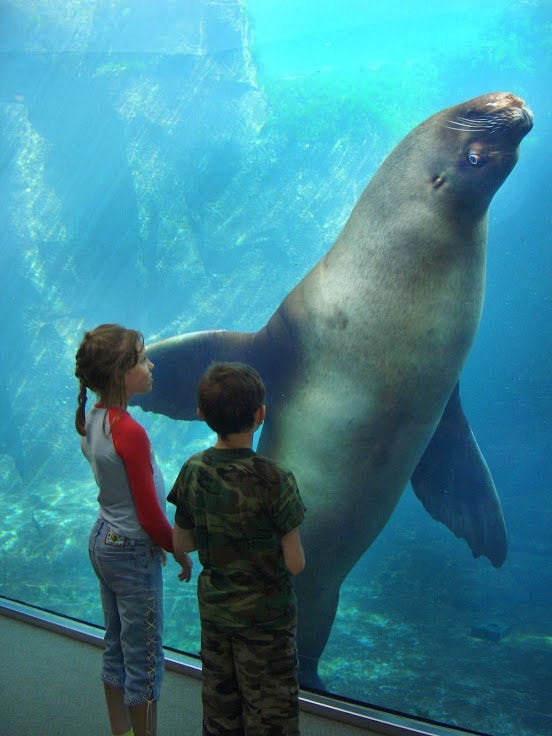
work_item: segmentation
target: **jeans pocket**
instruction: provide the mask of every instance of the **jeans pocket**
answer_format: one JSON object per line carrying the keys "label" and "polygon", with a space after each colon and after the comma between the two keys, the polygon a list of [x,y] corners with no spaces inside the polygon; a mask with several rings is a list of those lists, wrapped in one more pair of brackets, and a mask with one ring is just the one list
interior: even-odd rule
{"label": "jeans pocket", "polygon": [[137,553],[135,548],[115,547],[104,547],[100,550],[96,550],[95,562],[101,578],[116,595],[134,595],[141,592],[142,571],[143,567],[143,554]]}

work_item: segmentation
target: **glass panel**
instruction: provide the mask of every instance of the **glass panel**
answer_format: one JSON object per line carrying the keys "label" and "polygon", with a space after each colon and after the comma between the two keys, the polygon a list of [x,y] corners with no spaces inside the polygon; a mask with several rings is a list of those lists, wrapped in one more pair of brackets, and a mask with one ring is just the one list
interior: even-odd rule
{"label": "glass panel", "polygon": [[[443,4],[268,0],[222,2],[11,0],[0,7],[1,243],[0,299],[4,357],[0,365],[0,594],[95,623],[102,623],[97,584],[87,558],[87,537],[96,512],[96,489],[73,427],[77,388],[73,374],[75,350],[85,329],[112,320],[142,330],[150,342],[181,333],[212,329],[259,331],[291,290],[333,245],[361,192],[386,155],[418,123],[439,110],[500,88],[522,96],[535,112],[535,128],[521,145],[520,162],[496,195],[490,210],[486,300],[478,334],[461,375],[463,407],[496,483],[509,533],[507,561],[496,570],[484,556],[474,560],[467,546],[427,513],[409,485],[379,535],[350,571],[341,587],[339,607],[318,667],[324,689],[337,695],[500,736],[543,736],[550,733],[549,683],[552,672],[550,503],[552,426],[549,384],[551,349],[550,242],[550,20],[548,2],[450,2]],[[185,458],[214,439],[200,422],[185,422],[132,408],[149,433],[169,488]],[[179,585],[172,560],[166,568],[166,645],[198,653],[199,627],[194,582]],[[350,556],[363,503],[345,486],[328,513],[328,536],[307,562],[306,577],[333,553]],[[322,431],[316,415],[301,431],[326,452],[327,475],[355,460],[362,466],[367,424],[352,409],[349,457],[335,457],[335,436]],[[351,409],[351,394],[344,390],[358,370],[353,361],[345,367],[329,345],[321,358],[341,373],[341,394],[333,384],[316,383],[319,406],[334,404],[336,416]],[[384,228],[411,208],[407,172],[396,175],[377,212],[391,206]],[[299,398],[314,378],[307,370],[284,405],[296,404],[296,423],[304,421]],[[302,454],[293,467],[300,482],[309,472]],[[358,356],[368,366],[376,359],[369,343]],[[387,450],[384,409],[377,441]],[[321,502],[313,501],[305,525],[320,512]],[[424,161],[437,154],[432,145],[419,151]],[[341,280],[345,294],[356,263]],[[329,316],[345,329],[347,315]],[[371,300],[362,307],[373,315]]]}

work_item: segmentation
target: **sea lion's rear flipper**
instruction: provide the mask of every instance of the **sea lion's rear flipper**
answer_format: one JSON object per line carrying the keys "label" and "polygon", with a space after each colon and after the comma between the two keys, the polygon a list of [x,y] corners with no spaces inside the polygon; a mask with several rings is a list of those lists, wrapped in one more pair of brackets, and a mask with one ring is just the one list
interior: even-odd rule
{"label": "sea lion's rear flipper", "polygon": [[506,558],[507,548],[507,537],[501,504],[490,471],[466,419],[460,403],[459,386],[457,382],[437,428],[411,478],[414,491],[432,517],[442,522],[457,536],[466,539],[474,557],[486,556],[496,568],[501,566]]}

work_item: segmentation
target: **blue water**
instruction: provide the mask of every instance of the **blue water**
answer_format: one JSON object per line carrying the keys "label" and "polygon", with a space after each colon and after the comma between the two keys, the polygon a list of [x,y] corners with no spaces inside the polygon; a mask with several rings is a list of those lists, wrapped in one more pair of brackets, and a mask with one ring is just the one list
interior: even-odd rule
{"label": "blue water", "polygon": [[[77,387],[73,376],[74,354],[84,329],[108,320],[140,328],[149,341],[177,333],[212,328],[255,330],[262,326],[288,292],[332,245],[362,189],[389,150],[417,123],[444,107],[495,89],[510,90],[527,100],[535,115],[535,128],[522,143],[520,161],[490,205],[487,295],[481,326],[461,380],[464,408],[495,478],[507,522],[510,544],[506,565],[497,571],[429,517],[408,488],[388,525],[345,582],[338,614],[319,669],[329,692],[499,736],[545,736],[552,731],[549,682],[552,675],[551,406],[552,307],[551,292],[551,2],[450,2],[441,4],[267,0],[174,3],[161,0],[80,3],[3,0],[0,4],[0,162],[2,359],[0,373],[0,593],[100,624],[99,596],[86,554],[86,538],[96,511],[96,492],[73,429]],[[148,429],[169,486],[186,456],[211,440],[204,427],[134,411]],[[177,584],[175,563],[166,569],[166,644],[197,653],[199,628],[193,585]],[[474,626],[502,632],[499,642],[472,636]]]}

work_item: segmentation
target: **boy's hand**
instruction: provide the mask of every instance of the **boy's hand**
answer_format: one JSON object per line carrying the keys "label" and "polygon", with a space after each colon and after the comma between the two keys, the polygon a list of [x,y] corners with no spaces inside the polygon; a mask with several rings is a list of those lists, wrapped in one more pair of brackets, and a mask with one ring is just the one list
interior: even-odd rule
{"label": "boy's hand", "polygon": [[191,578],[192,568],[193,564],[192,560],[186,552],[183,556],[175,557],[176,561],[180,565],[182,569],[178,575],[178,580],[188,582]]}

